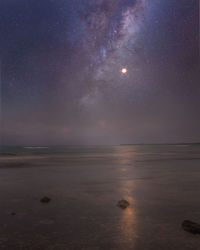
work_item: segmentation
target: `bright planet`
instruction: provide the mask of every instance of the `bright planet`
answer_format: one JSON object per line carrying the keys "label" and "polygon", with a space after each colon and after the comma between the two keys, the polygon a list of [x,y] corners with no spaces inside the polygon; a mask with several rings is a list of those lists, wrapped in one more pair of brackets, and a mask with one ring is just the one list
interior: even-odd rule
{"label": "bright planet", "polygon": [[127,68],[122,68],[121,70],[122,74],[126,74],[127,72]]}

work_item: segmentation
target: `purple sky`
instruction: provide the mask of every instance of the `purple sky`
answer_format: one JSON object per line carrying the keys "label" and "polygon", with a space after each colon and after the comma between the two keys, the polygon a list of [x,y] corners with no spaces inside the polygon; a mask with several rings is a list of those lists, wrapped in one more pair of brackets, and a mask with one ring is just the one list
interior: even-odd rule
{"label": "purple sky", "polygon": [[[143,143],[194,142],[200,141],[200,85],[199,62],[199,0],[161,0],[157,1],[147,0],[42,0],[0,0],[0,49],[1,71],[1,139],[3,145],[47,145]],[[126,67],[128,71],[124,76],[121,72],[121,67]]]}

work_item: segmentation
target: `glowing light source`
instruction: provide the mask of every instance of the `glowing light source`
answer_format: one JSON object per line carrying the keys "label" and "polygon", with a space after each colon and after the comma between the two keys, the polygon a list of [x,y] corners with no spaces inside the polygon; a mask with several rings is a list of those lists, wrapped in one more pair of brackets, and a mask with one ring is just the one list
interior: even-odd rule
{"label": "glowing light source", "polygon": [[121,71],[122,74],[126,74],[127,72],[127,68],[122,68]]}

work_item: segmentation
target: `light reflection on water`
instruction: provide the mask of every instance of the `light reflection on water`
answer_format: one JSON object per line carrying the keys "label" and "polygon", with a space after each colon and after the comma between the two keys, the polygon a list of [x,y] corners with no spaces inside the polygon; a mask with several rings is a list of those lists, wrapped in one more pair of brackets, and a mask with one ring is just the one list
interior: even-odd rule
{"label": "light reflection on water", "polygon": [[130,203],[130,206],[125,209],[124,208],[121,212],[120,225],[120,231],[119,244],[123,244],[126,243],[129,247],[130,248],[134,249],[136,234],[136,215],[134,207],[135,206],[135,202],[133,193],[134,181],[129,179],[129,172],[131,169],[132,165],[134,161],[134,152],[129,150],[129,147],[121,147],[116,149],[117,151],[118,159],[119,166],[121,166],[118,170],[118,171],[123,172],[123,177],[120,182],[121,183],[119,193],[121,193],[122,198],[126,200]]}
{"label": "light reflection on water", "polygon": [[120,224],[120,228],[121,240],[129,245],[129,247],[134,247],[135,238],[136,236],[135,219],[135,215],[134,206],[133,208],[134,201],[132,197],[130,196],[125,196],[125,199],[129,201],[131,205],[127,208],[122,211],[121,215]]}

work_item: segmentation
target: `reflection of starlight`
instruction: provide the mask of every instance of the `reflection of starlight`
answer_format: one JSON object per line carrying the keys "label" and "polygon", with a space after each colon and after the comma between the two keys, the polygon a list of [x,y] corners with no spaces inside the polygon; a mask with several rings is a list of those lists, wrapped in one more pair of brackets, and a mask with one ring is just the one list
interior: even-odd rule
{"label": "reflection of starlight", "polygon": [[121,71],[122,74],[126,74],[127,72],[127,68],[122,68]]}

